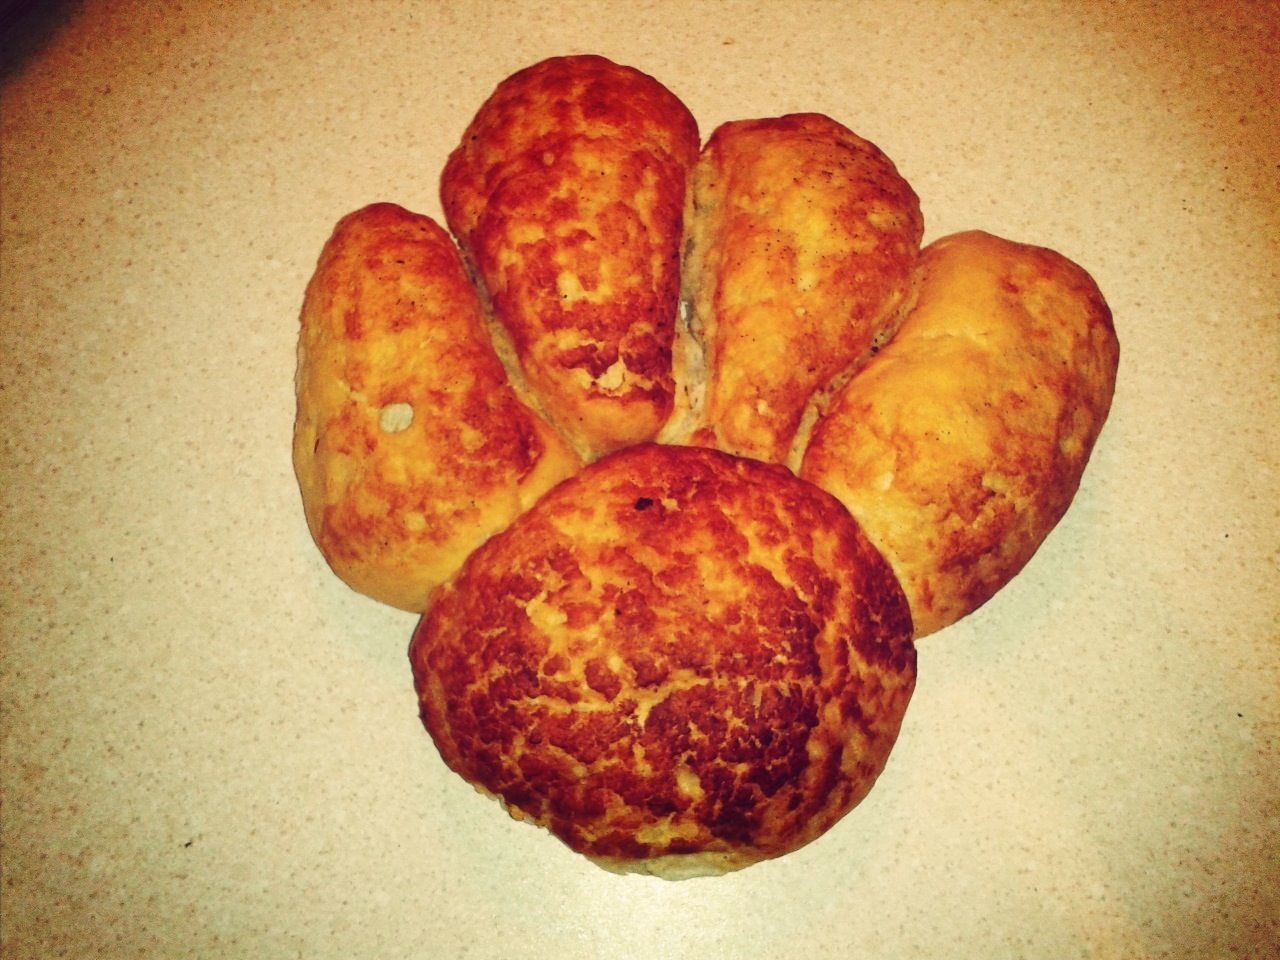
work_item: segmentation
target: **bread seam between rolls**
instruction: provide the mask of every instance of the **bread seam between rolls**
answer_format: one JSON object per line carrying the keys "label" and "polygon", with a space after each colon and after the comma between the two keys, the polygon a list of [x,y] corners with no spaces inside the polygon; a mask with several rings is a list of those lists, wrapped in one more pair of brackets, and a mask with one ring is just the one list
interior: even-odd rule
{"label": "bread seam between rolls", "polygon": [[890,304],[883,315],[889,319],[873,339],[867,349],[853,359],[822,386],[814,391],[805,405],[783,465],[799,476],[800,466],[817,423],[826,414],[832,399],[875,358],[878,353],[893,340],[918,300],[921,278],[918,252],[904,294],[896,304]]}
{"label": "bread seam between rolls", "polygon": [[[490,291],[474,262],[468,246],[455,235],[454,239],[460,253],[465,272],[478,296],[484,325],[492,348],[507,376],[508,381],[518,400],[540,417],[578,457],[583,464],[590,463],[593,458],[589,450],[576,444],[549,412],[529,385],[510,333],[498,318],[492,304]],[[523,503],[525,510],[533,504]]]}
{"label": "bread seam between rolls", "polygon": [[699,304],[715,297],[715,290],[705,291],[702,283],[707,274],[705,263],[709,251],[716,249],[708,230],[715,221],[713,193],[705,183],[710,177],[708,166],[700,162],[695,163],[687,179],[682,231],[683,235],[680,271],[680,290],[672,353],[673,411],[656,438],[656,442],[666,444],[686,444],[702,419],[711,371],[716,360],[712,354],[715,323],[714,309],[699,309]]}

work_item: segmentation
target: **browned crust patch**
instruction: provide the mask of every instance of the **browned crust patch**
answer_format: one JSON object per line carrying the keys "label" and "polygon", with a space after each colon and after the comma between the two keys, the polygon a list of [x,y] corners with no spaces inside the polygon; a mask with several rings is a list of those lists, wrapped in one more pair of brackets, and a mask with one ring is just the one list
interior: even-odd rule
{"label": "browned crust patch", "polygon": [[440,185],[445,215],[490,295],[496,317],[509,332],[524,375],[554,421],[589,458],[655,436],[672,407],[671,353],[679,289],[679,266],[686,173],[695,161],[699,143],[696,122],[681,102],[653,78],[598,56],[547,59],[504,80],[481,108],[448,161]]}
{"label": "browned crust patch", "polygon": [[820,835],[864,796],[885,763],[914,685],[915,659],[907,604],[891,571],[836,500],[779,468],[703,449],[645,445],[607,457],[551,492],[511,527],[476,552],[424,616],[409,652],[424,721],[449,766],[503,801],[513,813],[547,827],[576,851],[641,870],[649,862],[719,854],[722,869],[785,853]]}

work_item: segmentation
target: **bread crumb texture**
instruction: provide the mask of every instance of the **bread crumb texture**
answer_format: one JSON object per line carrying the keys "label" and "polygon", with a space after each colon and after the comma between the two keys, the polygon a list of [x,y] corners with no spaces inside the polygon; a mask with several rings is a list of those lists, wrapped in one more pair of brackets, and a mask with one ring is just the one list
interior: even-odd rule
{"label": "bread crumb texture", "polygon": [[923,250],[917,269],[918,296],[896,336],[835,398],[815,429],[799,473],[839,497],[891,564],[910,599],[918,637],[939,630],[973,611],[1016,575],[1067,510],[1110,407],[1120,355],[1110,312],[1089,274],[1059,253],[973,231],[939,239]]}
{"label": "bread crumb texture", "polygon": [[390,204],[375,204],[344,217],[326,244],[303,303],[296,384],[298,402],[293,457],[310,531],[330,565],[350,586],[384,602],[419,613],[431,592],[487,537],[508,524],[542,492],[577,469],[580,463],[564,441],[514,395],[484,328],[480,304],[449,236],[431,220]]}
{"label": "bread crumb texture", "polygon": [[477,787],[500,798],[513,815],[548,828],[566,844],[610,869],[646,872],[673,878],[730,870],[794,849],[823,833],[866,794],[885,764],[915,683],[915,654],[907,602],[892,572],[836,499],[778,467],[703,449],[645,444],[606,457],[559,486],[473,554],[439,594],[415,631],[409,652],[424,721],[447,764]]}
{"label": "bread crumb texture", "polygon": [[672,410],[671,352],[679,293],[679,265],[686,177],[698,154],[699,136],[695,119],[677,98],[653,78],[600,57],[582,56],[545,60],[504,80],[480,109],[446,164],[441,183],[442,204],[449,224],[487,290],[495,315],[508,331],[527,381],[563,432],[588,458],[654,437]]}

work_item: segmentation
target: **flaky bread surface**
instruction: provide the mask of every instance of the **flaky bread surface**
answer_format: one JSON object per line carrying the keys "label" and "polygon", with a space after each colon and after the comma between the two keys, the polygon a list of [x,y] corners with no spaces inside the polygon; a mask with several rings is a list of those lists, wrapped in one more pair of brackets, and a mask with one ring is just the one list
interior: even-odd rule
{"label": "flaky bread surface", "polygon": [[495,315],[509,333],[525,377],[548,415],[588,459],[654,437],[672,409],[671,353],[679,291],[679,258],[687,173],[697,157],[699,138],[695,119],[677,98],[650,76],[595,55],[546,60],[504,79],[480,109],[447,162],[440,185],[445,216],[489,295]]}
{"label": "flaky bread surface", "polygon": [[914,685],[915,659],[907,602],[890,570],[837,500],[782,468],[700,448],[643,445],[606,457],[551,492],[509,528],[479,548],[426,612],[411,642],[410,655],[424,721],[447,765],[502,802],[513,815],[548,828],[566,844],[611,869],[676,878],[735,869],[795,849],[828,829],[866,794],[887,760]]}
{"label": "flaky bread surface", "polygon": [[1110,312],[1090,275],[1060,254],[974,231],[939,239],[923,250],[917,273],[918,298],[895,337],[836,397],[814,430],[799,473],[840,498],[893,567],[909,597],[918,638],[949,625],[984,603],[1024,566],[1069,506],[1110,407],[1120,355]]}
{"label": "flaky bread surface", "polygon": [[689,211],[683,294],[688,312],[688,336],[676,346],[677,409],[661,438],[670,442],[692,442],[772,462],[785,462],[808,404],[835,378],[863,359],[892,333],[918,251],[923,227],[917,196],[878,147],[821,114],[795,114],[776,118],[736,121],[721,125],[710,138],[695,169]]}
{"label": "flaky bread surface", "polygon": [[375,204],[343,217],[325,245],[305,295],[299,337],[293,460],[309,529],[332,569],[353,589],[394,606],[420,613],[431,591],[455,571],[470,552],[491,534],[504,528],[550,486],[576,471],[581,463],[562,438],[516,397],[486,333],[480,304],[450,237],[434,221],[391,204]]}

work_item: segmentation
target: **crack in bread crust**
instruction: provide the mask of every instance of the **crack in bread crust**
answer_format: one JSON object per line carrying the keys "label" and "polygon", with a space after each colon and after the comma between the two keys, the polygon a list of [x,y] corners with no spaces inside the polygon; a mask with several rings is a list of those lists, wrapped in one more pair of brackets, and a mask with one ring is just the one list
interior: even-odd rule
{"label": "crack in bread crust", "polygon": [[791,850],[825,831],[865,794],[884,765],[913,688],[915,657],[906,602],[891,572],[836,501],[782,469],[707,450],[645,445],[612,455],[565,483],[474,555],[423,618],[410,649],[423,717],[448,765],[579,851],[621,867],[678,872],[706,856],[726,869]]}

